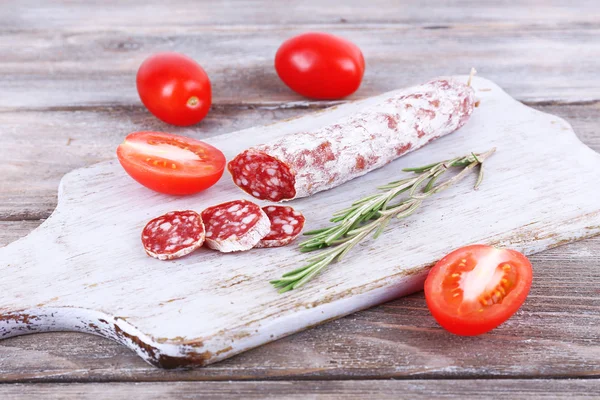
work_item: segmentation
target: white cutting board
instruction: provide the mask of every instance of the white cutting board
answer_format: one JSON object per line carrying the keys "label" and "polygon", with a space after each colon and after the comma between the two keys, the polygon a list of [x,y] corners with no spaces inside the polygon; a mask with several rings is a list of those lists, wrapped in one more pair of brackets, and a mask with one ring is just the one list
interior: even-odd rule
{"label": "white cutting board", "polygon": [[[517,102],[488,80],[476,78],[473,83],[481,104],[464,128],[365,176],[332,190],[290,203],[306,215],[308,229],[323,228],[334,211],[375,190],[377,186],[407,175],[400,170],[496,147],[498,152],[486,162],[486,176],[478,192],[473,190],[475,175],[424,203],[409,219],[392,222],[380,239],[360,244],[342,263],[332,265],[304,288],[280,295],[267,282],[301,265],[308,255],[300,253],[294,245],[229,254],[203,249],[176,261],[158,261],[145,255],[139,235],[147,220],[174,209],[193,209],[199,211],[210,205],[247,196],[234,186],[228,174],[213,188],[192,197],[170,197],[155,193],[134,182],[114,160],[71,172],[61,180],[57,208],[48,220],[26,237],[0,249],[0,338],[42,331],[71,330],[99,334],[125,344],[150,363],[167,368],[190,365],[206,365],[314,325],[421,289],[429,266],[450,251],[467,244],[484,243],[508,246],[529,254],[600,233],[600,155],[583,145],[565,120],[533,110]],[[293,131],[311,129],[360,108],[360,101],[293,120],[216,137],[209,142],[222,149],[229,160],[245,148]]]}

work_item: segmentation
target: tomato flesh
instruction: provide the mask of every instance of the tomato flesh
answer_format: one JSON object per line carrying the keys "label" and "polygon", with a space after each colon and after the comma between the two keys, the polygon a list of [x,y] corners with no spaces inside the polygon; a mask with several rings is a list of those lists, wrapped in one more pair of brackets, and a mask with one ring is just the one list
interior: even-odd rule
{"label": "tomato flesh", "polygon": [[204,142],[182,136],[159,132],[152,132],[147,131],[132,133],[126,137],[123,143],[118,146],[117,153],[118,159],[125,170],[132,178],[148,188],[161,193],[176,195],[185,195],[197,193],[208,188],[216,183],[221,177],[224,171],[226,160],[222,152],[216,148]]}
{"label": "tomato flesh", "polygon": [[168,52],[153,55],[144,61],[138,71],[136,79],[138,93],[142,102],[151,113],[166,123],[179,126],[188,126],[200,122],[207,114],[211,105],[212,95],[210,82],[206,73],[199,64],[192,59],[179,53]]}
{"label": "tomato flesh", "polygon": [[275,67],[279,76],[286,85],[296,92],[307,97],[317,99],[340,99],[353,93],[360,87],[365,68],[365,62],[361,50],[353,43],[345,39],[330,34],[317,32],[308,32],[294,37],[284,42],[277,51],[275,59]]}
{"label": "tomato flesh", "polygon": [[425,283],[425,294],[427,305],[437,322],[443,327],[454,334],[468,336],[482,334],[495,328],[512,316],[521,306],[528,295],[532,280],[532,269],[529,260],[522,254],[514,250],[502,249],[484,245],[473,245],[458,249],[440,260],[431,270]]}

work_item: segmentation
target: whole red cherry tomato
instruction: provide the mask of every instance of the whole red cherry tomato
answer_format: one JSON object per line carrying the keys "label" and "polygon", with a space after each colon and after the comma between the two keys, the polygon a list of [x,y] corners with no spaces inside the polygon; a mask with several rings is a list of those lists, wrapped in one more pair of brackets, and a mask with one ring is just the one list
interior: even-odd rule
{"label": "whole red cherry tomato", "polygon": [[138,92],[141,100],[150,112],[163,121],[170,124],[180,126],[188,126],[200,122],[208,113],[211,103],[211,86],[208,76],[201,66],[192,59],[182,54],[171,52],[154,54],[146,59],[139,68],[136,79]]}
{"label": "whole red cherry tomato", "polygon": [[286,85],[296,92],[307,97],[317,99],[337,99],[345,97],[355,92],[361,83],[365,68],[365,62],[361,51],[356,45],[346,39],[325,33],[311,32],[296,36],[284,42],[277,51],[275,58],[275,67],[279,76]]}

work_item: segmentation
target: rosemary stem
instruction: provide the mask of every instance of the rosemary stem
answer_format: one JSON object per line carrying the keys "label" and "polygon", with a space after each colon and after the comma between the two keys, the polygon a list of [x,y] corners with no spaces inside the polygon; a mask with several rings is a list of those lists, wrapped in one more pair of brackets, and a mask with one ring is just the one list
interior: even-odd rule
{"label": "rosemary stem", "polygon": [[[306,265],[284,274],[281,278],[270,282],[282,293],[298,288],[308,282],[330,264],[341,260],[359,243],[373,233],[374,240],[380,236],[393,218],[401,219],[412,215],[422,204],[424,200],[460,182],[478,166],[480,167],[475,189],[479,187],[483,179],[483,163],[497,150],[494,148],[486,152],[478,154],[472,153],[463,157],[459,157],[421,167],[403,169],[418,174],[418,176],[395,181],[378,187],[380,191],[354,202],[348,207],[334,213],[331,221],[335,225],[306,232],[311,238],[299,244],[300,250],[306,252],[322,249],[319,253],[307,259]],[[436,180],[452,168],[462,168],[456,175],[440,183]],[[406,198],[394,204],[389,204],[394,198],[408,191]],[[418,191],[426,181],[423,191]]]}

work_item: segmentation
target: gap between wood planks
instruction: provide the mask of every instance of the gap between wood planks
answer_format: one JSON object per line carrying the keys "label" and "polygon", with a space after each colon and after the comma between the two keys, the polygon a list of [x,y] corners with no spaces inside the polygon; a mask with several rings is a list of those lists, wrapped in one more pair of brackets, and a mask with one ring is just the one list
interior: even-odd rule
{"label": "gap between wood planks", "polygon": [[[408,376],[385,374],[381,375],[376,373],[362,375],[358,374],[342,375],[328,374],[324,375],[296,376],[291,377],[287,375],[281,376],[244,377],[240,376],[194,376],[190,378],[184,376],[185,370],[173,370],[164,376],[159,376],[136,378],[130,378],[126,377],[127,369],[118,370],[124,377],[112,378],[95,377],[91,380],[84,376],[80,378],[63,378],[55,379],[51,377],[46,378],[30,377],[16,373],[15,379],[8,379],[0,380],[0,386],[11,385],[19,383],[26,383],[32,385],[71,384],[116,383],[149,383],[172,382],[282,382],[297,382],[301,383],[339,381],[401,381],[405,382],[416,381],[446,381],[444,382],[483,380],[492,382],[513,381],[517,380],[536,381],[592,381],[600,383],[600,373],[591,374],[587,376],[577,375],[565,375],[549,376],[531,375],[497,376],[485,374],[437,376],[421,376],[417,374]],[[314,371],[318,374],[322,371]]]}
{"label": "gap between wood planks", "polygon": [[[336,20],[285,24],[277,23],[255,24],[228,24],[184,25],[177,23],[156,25],[138,25],[97,27],[95,32],[112,33],[117,32],[125,34],[163,33],[170,33],[177,32],[177,34],[195,33],[230,33],[234,32],[247,33],[286,31],[302,31],[317,30],[330,31],[342,29],[346,31],[362,31],[367,30],[375,32],[396,31],[400,34],[404,32],[427,31],[477,31],[496,32],[517,31],[525,33],[574,31],[593,31],[599,29],[593,21],[580,21],[565,23],[535,23],[530,21],[526,23],[499,21],[485,21],[480,23],[468,21],[444,24],[434,24],[430,22],[414,22],[410,20],[350,21],[343,18]],[[25,35],[46,34],[48,30],[29,26],[14,28],[0,28],[0,34],[13,35]],[[63,26],[55,30],[63,34],[84,34],[92,32],[86,27]],[[117,50],[128,51],[127,45],[117,46]]]}
{"label": "gap between wood planks", "polygon": [[435,380],[425,381],[419,380],[399,381],[395,380],[383,381],[378,380],[352,381],[307,382],[299,381],[273,382],[264,381],[254,382],[178,382],[167,385],[159,383],[144,383],[136,385],[95,383],[79,384],[14,384],[1,386],[0,395],[9,400],[36,397],[55,399],[90,399],[94,398],[127,399],[138,396],[151,400],[169,398],[194,398],[229,399],[233,398],[256,399],[300,399],[314,398],[334,400],[372,398],[374,394],[379,399],[402,399],[457,398],[485,399],[506,397],[511,399],[561,397],[580,398],[600,395],[598,381],[588,380],[555,381],[541,379],[533,381],[513,379],[508,381],[486,380],[457,380],[453,381]]}
{"label": "gap between wood planks", "polygon": [[[354,100],[316,101],[308,100],[302,101],[278,102],[264,102],[258,103],[254,102],[244,103],[228,103],[212,104],[211,111],[220,111],[224,112],[234,110],[280,110],[284,109],[289,110],[319,110],[335,106],[349,102],[361,100],[363,98],[352,99]],[[85,111],[90,112],[97,111],[101,112],[121,110],[121,111],[142,112],[147,110],[142,104],[119,104],[111,103],[109,104],[103,104],[72,106],[40,107],[32,107],[0,108],[0,113],[37,112],[70,112]],[[553,100],[527,101],[520,101],[524,104],[531,107],[560,106],[595,106],[600,104],[600,99],[593,99],[591,100],[575,101]]]}

